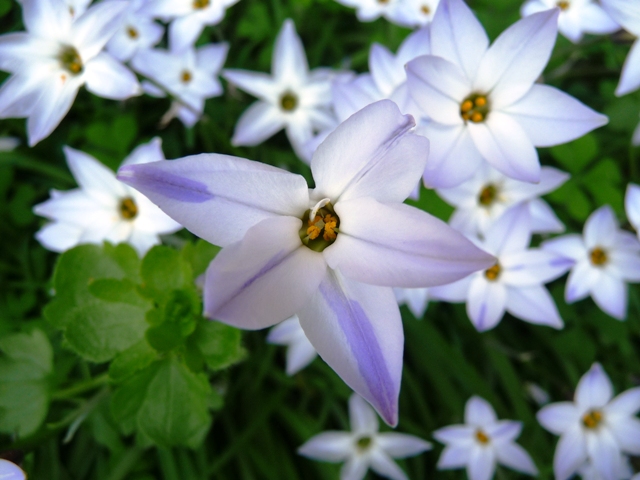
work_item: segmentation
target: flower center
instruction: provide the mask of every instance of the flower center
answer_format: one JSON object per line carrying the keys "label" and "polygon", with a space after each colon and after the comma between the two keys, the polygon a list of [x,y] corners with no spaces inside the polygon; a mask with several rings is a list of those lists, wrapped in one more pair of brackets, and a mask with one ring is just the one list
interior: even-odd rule
{"label": "flower center", "polygon": [[490,206],[496,199],[498,191],[495,185],[489,184],[483,188],[478,197],[478,200],[480,204],[486,207]]}
{"label": "flower center", "polygon": [[281,106],[283,110],[290,112],[296,109],[298,103],[298,99],[296,95],[291,91],[287,91],[281,96],[280,101]]}
{"label": "flower center", "polygon": [[203,9],[209,6],[210,4],[210,0],[194,0],[192,5],[194,9]]}
{"label": "flower center", "polygon": [[357,439],[356,444],[357,448],[361,451],[365,451],[366,450],[371,446],[372,442],[372,438],[369,436],[364,436]]}
{"label": "flower center", "polygon": [[127,197],[122,199],[119,207],[120,214],[123,219],[128,220],[133,220],[138,214],[138,210],[137,206],[134,201],[131,197]]}
{"label": "flower center", "polygon": [[597,247],[590,251],[590,257],[591,263],[595,266],[599,267],[605,265],[608,260],[607,254],[604,250],[599,247]]}
{"label": "flower center", "polygon": [[424,3],[421,7],[421,12],[425,15],[429,15],[431,12],[431,10],[429,6],[425,4]]}
{"label": "flower center", "polygon": [[191,81],[193,77],[190,71],[186,70],[183,70],[181,73],[181,81],[186,84],[187,84]]}
{"label": "flower center", "polygon": [[496,281],[498,278],[501,272],[501,268],[498,262],[495,265],[486,270],[485,270],[484,274],[486,278],[490,281]]}
{"label": "flower center", "polygon": [[139,37],[139,33],[138,32],[134,27],[130,26],[128,27],[127,28],[127,35],[132,39],[136,39]]}
{"label": "flower center", "polygon": [[582,423],[586,428],[593,429],[597,428],[600,423],[602,422],[603,418],[602,412],[595,410],[591,410],[584,415],[582,419]]}
{"label": "flower center", "polygon": [[566,0],[561,0],[556,2],[556,6],[560,8],[562,11],[566,11],[570,6],[570,2]]}
{"label": "flower center", "polygon": [[475,123],[479,123],[485,121],[487,116],[489,113],[489,103],[486,95],[482,94],[472,94],[463,101],[460,106],[460,114],[465,122],[470,121]]}
{"label": "flower center", "polygon": [[380,4],[384,4],[382,5],[389,3],[389,0],[378,0],[376,1]]}
{"label": "flower center", "polygon": [[314,208],[306,211],[302,218],[303,224],[299,232],[302,243],[312,250],[320,252],[335,242],[338,232],[338,227],[340,222],[328,198],[318,202]]}
{"label": "flower center", "polygon": [[62,50],[59,56],[59,59],[62,65],[62,67],[72,74],[77,75],[83,71],[83,64],[79,54],[77,50],[72,46],[65,46]]}
{"label": "flower center", "polygon": [[480,429],[478,429],[475,434],[475,437],[478,442],[484,445],[488,444],[490,441],[490,437],[484,432]]}

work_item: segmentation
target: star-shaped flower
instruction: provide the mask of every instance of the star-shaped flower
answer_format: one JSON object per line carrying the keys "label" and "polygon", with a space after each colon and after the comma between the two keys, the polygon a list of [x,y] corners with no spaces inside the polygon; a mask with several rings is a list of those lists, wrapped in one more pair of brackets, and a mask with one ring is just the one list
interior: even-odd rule
{"label": "star-shaped flower", "polygon": [[549,205],[538,197],[554,190],[568,180],[569,175],[551,167],[542,167],[540,183],[532,184],[511,179],[484,163],[471,179],[456,187],[445,189],[437,189],[438,195],[456,208],[449,221],[450,225],[463,233],[473,236],[484,235],[488,228],[509,209],[524,202],[529,206],[532,233],[558,233],[564,231],[564,227]]}
{"label": "star-shaped flower", "polygon": [[216,154],[194,156],[168,162],[122,167],[118,177],[141,191],[193,233],[223,248],[207,269],[204,293],[204,315],[244,329],[267,328],[295,314],[315,349],[352,389],[369,401],[389,424],[395,425],[402,364],[403,336],[400,314],[391,287],[424,287],[452,282],[480,268],[488,268],[496,259],[474,247],[468,240],[445,224],[424,212],[402,203],[413,189],[427,160],[428,140],[410,132],[414,125],[412,117],[402,115],[393,101],[384,100],[368,106],[345,121],[321,144],[310,163],[316,187],[311,191],[303,177],[257,162]]}
{"label": "star-shaped flower", "polygon": [[627,282],[640,282],[640,243],[633,234],[619,229],[615,214],[610,206],[603,206],[591,214],[585,225],[582,237],[578,234],[571,234],[552,239],[543,243],[543,247],[546,251],[555,252],[566,257],[573,259],[574,263],[566,285],[565,296],[566,303],[572,303],[585,298],[590,295],[598,306],[609,315],[621,320],[626,317],[627,307]]}
{"label": "star-shaped flower", "polygon": [[612,399],[613,389],[610,380],[599,363],[595,363],[591,368],[580,380],[576,389],[573,402],[561,402],[547,405],[538,412],[537,417],[541,425],[555,435],[560,435],[554,458],[554,471],[556,480],[565,480],[569,478],[589,461],[604,480],[616,480],[623,478],[620,474],[624,469],[625,458],[621,454],[640,455],[640,420],[635,416],[640,409],[640,387],[633,388],[622,393]]}
{"label": "star-shaped flower", "polygon": [[[640,3],[634,0],[601,0],[602,5],[610,16],[626,30],[635,36],[640,38]],[[622,96],[632,92],[640,88],[640,41],[636,40],[631,49],[626,59],[618,86],[616,90],[616,95]]]}
{"label": "star-shaped flower", "polygon": [[593,0],[528,0],[523,5],[521,10],[522,16],[526,16],[539,12],[555,8],[560,8],[558,19],[558,30],[571,41],[575,43],[580,42],[585,33],[594,34],[610,34],[620,29],[620,25],[610,17],[597,1]]}
{"label": "star-shaped flower", "polygon": [[155,22],[150,16],[141,13],[141,9],[148,3],[147,0],[132,0],[129,4],[122,21],[118,30],[107,44],[107,51],[114,57],[123,62],[129,61],[135,55],[137,51],[148,49],[155,45],[161,40],[164,33],[163,27]]}
{"label": "star-shaped flower", "polygon": [[293,147],[300,158],[305,158],[304,145],[314,137],[312,133],[335,125],[335,121],[330,109],[331,99],[330,89],[332,77],[326,69],[309,70],[303,46],[296,32],[293,20],[287,19],[277,37],[272,59],[272,75],[252,71],[226,69],[222,74],[225,79],[259,99],[244,112],[238,121],[231,143],[236,146],[251,146],[259,144],[284,128]]}
{"label": "star-shaped flower", "polygon": [[227,8],[235,4],[239,0],[149,0],[145,6],[141,9],[140,13],[165,20],[173,19],[169,27],[169,42],[176,51],[192,48],[205,27],[220,23],[224,17]]}
{"label": "star-shaped flower", "polygon": [[491,46],[483,28],[463,0],[442,0],[431,25],[431,55],[422,56],[408,63],[408,88],[413,99],[432,121],[424,128],[424,133],[432,142],[431,158],[424,175],[424,182],[431,187],[451,188],[472,177],[485,161],[505,175],[518,180],[534,183],[540,181],[540,163],[535,147],[552,146],[578,138],[608,121],[606,117],[595,112],[572,97],[552,87],[535,83],[548,61],[556,39],[558,9],[534,14],[519,21],[502,33]]}
{"label": "star-shaped flower", "polygon": [[290,318],[285,320],[271,329],[267,337],[267,342],[278,345],[283,345],[287,346],[286,361],[286,371],[287,375],[292,376],[310,364],[317,356],[316,350],[306,336],[300,324],[298,317],[294,315]]}
{"label": "star-shaped flower", "polygon": [[123,99],[140,94],[140,87],[134,74],[101,49],[118,29],[121,14],[127,7],[127,2],[113,1],[96,4],[82,14],[74,17],[64,0],[23,0],[23,18],[27,32],[10,33],[0,36],[0,68],[14,74],[0,87],[0,118],[28,117],[29,146],[33,146],[52,132],[69,110],[80,87],[85,84],[91,93],[110,99]]}
{"label": "star-shaped flower", "polygon": [[218,96],[223,93],[222,85],[217,77],[226,59],[228,48],[228,43],[220,43],[206,45],[197,49],[191,48],[179,51],[172,47],[170,51],[158,49],[141,50],[132,60],[132,66],[136,71],[152,80],[155,84],[145,81],[143,85],[145,92],[153,96],[162,97],[168,93],[174,100],[172,106],[165,119],[165,124],[176,115],[187,127],[192,127],[200,118],[204,110],[205,99]]}
{"label": "star-shaped flower", "polygon": [[487,270],[475,273],[468,277],[452,284],[431,289],[432,294],[443,300],[453,302],[466,301],[467,314],[478,331],[485,331],[493,328],[500,322],[506,310],[514,316],[530,323],[562,328],[563,324],[552,297],[542,285],[564,274],[573,264],[572,260],[555,253],[538,249],[527,249],[531,239],[530,220],[527,205],[522,204],[508,211],[487,230],[484,242],[478,242],[479,246],[496,257],[498,261]]}
{"label": "star-shaped flower", "polygon": [[432,21],[440,0],[401,0],[402,17],[398,23],[404,26],[413,27],[424,26],[428,24]]}
{"label": "star-shaped flower", "polygon": [[15,464],[9,461],[4,459],[0,459],[0,479],[5,480],[26,480],[26,475],[24,471],[19,467]]}
{"label": "star-shaped flower", "polygon": [[356,15],[359,21],[364,22],[370,22],[382,17],[393,23],[403,25],[407,25],[407,14],[404,9],[406,8],[404,0],[335,0],[339,3],[348,7],[356,9]]}
{"label": "star-shaped flower", "polygon": [[437,466],[439,470],[466,468],[468,479],[473,480],[488,480],[493,477],[497,463],[526,474],[537,476],[537,469],[528,453],[519,445],[515,441],[522,431],[522,423],[518,421],[504,420],[498,420],[492,406],[485,400],[474,395],[466,403],[464,416],[465,424],[448,426],[434,432],[433,436],[440,442],[447,445],[441,455]]}
{"label": "star-shaped flower", "polygon": [[359,395],[353,394],[349,401],[349,413],[351,428],[351,432],[337,431],[327,431],[313,437],[298,449],[298,453],[309,458],[333,462],[345,462],[340,473],[340,480],[363,480],[369,468],[383,477],[398,480],[406,480],[407,476],[392,459],[414,456],[431,449],[430,443],[412,435],[393,432],[379,433],[378,420],[374,411]]}
{"label": "star-shaped flower", "polygon": [[[143,195],[117,180],[114,172],[92,157],[80,151],[64,147],[67,163],[80,188],[66,192],[51,190],[51,199],[34,207],[34,213],[53,220],[36,233],[36,237],[45,248],[59,253],[82,243],[101,243],[106,240],[115,243],[128,242],[142,255],[154,245],[160,243],[158,235],[172,233],[182,228]],[[164,160],[160,139],[156,138],[147,144],[140,145],[123,161],[123,165],[130,165]]]}

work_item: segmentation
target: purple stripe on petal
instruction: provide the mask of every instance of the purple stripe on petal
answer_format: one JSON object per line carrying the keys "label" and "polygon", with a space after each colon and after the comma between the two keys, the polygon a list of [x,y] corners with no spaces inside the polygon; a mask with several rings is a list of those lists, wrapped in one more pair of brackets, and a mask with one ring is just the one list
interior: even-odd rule
{"label": "purple stripe on petal", "polygon": [[549,266],[554,267],[570,267],[572,266],[577,262],[573,259],[572,259],[564,257],[559,257],[549,262]]}
{"label": "purple stripe on petal", "polygon": [[485,327],[486,313],[487,307],[486,303],[483,303],[480,310],[479,315],[476,322],[476,327],[478,331],[483,331]]}
{"label": "purple stripe on petal", "polygon": [[336,316],[358,365],[358,369],[377,404],[376,407],[388,423],[395,424],[397,420],[397,400],[396,389],[377,338],[370,321],[359,302],[347,298],[341,290],[335,288],[331,282],[323,282],[320,286],[320,292]]}
{"label": "purple stripe on petal", "polygon": [[209,192],[206,184],[155,168],[152,164],[143,164],[141,165],[127,165],[120,168],[117,175],[119,180],[139,190],[144,194],[151,193],[155,193],[166,197],[172,199],[190,203],[201,203],[213,199],[214,195]]}

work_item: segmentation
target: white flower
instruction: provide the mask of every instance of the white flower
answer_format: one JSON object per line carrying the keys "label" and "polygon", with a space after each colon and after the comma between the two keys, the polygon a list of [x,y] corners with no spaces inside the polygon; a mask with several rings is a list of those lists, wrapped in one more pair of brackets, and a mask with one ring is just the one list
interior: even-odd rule
{"label": "white flower", "polygon": [[416,184],[427,160],[428,140],[410,132],[415,123],[410,116],[403,116],[393,102],[384,99],[361,110],[339,126],[316,151],[310,165],[316,187],[311,191],[303,177],[261,163],[223,155],[200,155],[167,162],[122,167],[117,177],[138,189],[195,234],[223,248],[208,267],[204,293],[204,315],[241,328],[256,329],[272,326],[295,314],[315,349],[351,388],[368,400],[390,425],[396,424],[404,339],[399,311],[391,287],[427,287],[457,280],[478,269],[490,267],[494,260],[440,220],[403,203]]}
{"label": "white flower", "polygon": [[574,402],[564,402],[554,403],[544,407],[537,414],[538,420],[543,427],[555,435],[560,435],[554,458],[554,471],[556,480],[566,480],[589,461],[604,480],[618,480],[624,470],[624,459],[620,452],[632,455],[640,455],[640,420],[635,416],[640,408],[640,387],[633,388],[622,393],[612,399],[613,393],[611,382],[599,363],[595,363],[587,373],[581,378],[575,391]]}
{"label": "white flower", "polygon": [[292,376],[310,364],[316,358],[317,354],[316,350],[306,336],[300,324],[298,317],[294,315],[271,329],[267,337],[267,342],[278,345],[287,345],[286,364],[286,371],[287,375]]}
{"label": "white flower", "polygon": [[466,402],[464,419],[466,424],[448,426],[434,432],[433,436],[446,446],[440,457],[437,466],[439,470],[466,468],[468,479],[473,480],[488,480],[493,477],[497,463],[523,473],[536,476],[538,472],[530,456],[515,440],[520,435],[522,428],[522,423],[518,421],[504,420],[498,420],[492,406],[485,400],[474,395]]}
{"label": "white flower", "polygon": [[627,187],[625,198],[625,208],[627,217],[629,222],[636,231],[636,232],[640,240],[640,186],[632,183],[629,183]]}
{"label": "white flower", "polygon": [[127,6],[126,2],[115,1],[96,4],[80,16],[73,17],[66,3],[61,0],[23,0],[23,18],[27,32],[12,33],[0,36],[0,68],[14,74],[0,87],[0,118],[28,117],[29,146],[33,146],[52,132],[69,110],[80,87],[85,84],[91,93],[110,99],[124,99],[140,93],[140,87],[134,74],[101,49],[118,29],[121,14]]}
{"label": "white flower", "polygon": [[151,17],[140,12],[148,0],[131,0],[118,30],[107,44],[107,51],[116,58],[123,62],[129,61],[135,55],[137,51],[150,48],[158,43],[162,38],[164,31],[162,26],[154,22]]}
{"label": "white flower", "polygon": [[[578,475],[580,475],[583,480],[607,480],[603,475],[602,476],[596,467],[591,461],[587,461],[583,466],[578,469]],[[633,473],[628,457],[623,456],[618,468],[617,479],[624,480],[631,478]]]}
{"label": "white flower", "polygon": [[[101,243],[106,240],[115,243],[128,242],[142,255],[154,245],[160,243],[159,234],[168,234],[178,230],[182,227],[167,216],[143,195],[117,180],[114,172],[92,157],[80,151],[65,147],[64,152],[70,169],[80,188],[66,192],[51,190],[51,199],[34,207],[34,212],[53,221],[47,224],[36,233],[36,237],[43,246],[52,251],[61,252],[83,243]],[[156,138],[150,142],[139,146],[123,161],[123,165],[129,165],[164,160],[160,139]]]}
{"label": "white flower", "polygon": [[446,188],[455,186],[472,177],[485,161],[505,175],[518,180],[534,183],[540,181],[540,164],[536,148],[557,145],[580,137],[593,129],[606,123],[607,119],[556,88],[535,83],[549,60],[556,38],[558,9],[534,14],[519,21],[503,32],[490,47],[488,38],[482,26],[462,0],[441,0],[431,26],[431,55],[422,56],[408,63],[407,70],[409,91],[414,100],[432,121],[424,127],[423,133],[432,141],[431,157],[424,175],[424,182],[431,187]]}
{"label": "white flower", "polygon": [[401,0],[401,14],[398,23],[403,26],[414,27],[423,26],[429,24],[433,18],[440,0]]}
{"label": "white flower", "polygon": [[19,467],[15,464],[7,460],[0,459],[0,480],[26,480],[26,475],[24,471]]}
{"label": "white flower", "polygon": [[538,197],[554,190],[567,181],[570,175],[551,167],[542,167],[540,183],[532,184],[511,179],[486,164],[479,168],[474,177],[453,188],[436,190],[439,196],[456,208],[449,221],[450,226],[468,235],[474,236],[483,235],[491,225],[507,211],[516,205],[525,202],[529,208],[532,233],[558,233],[564,231],[564,227],[549,205]]}
{"label": "white flower", "polygon": [[401,25],[407,25],[407,14],[404,10],[405,6],[403,0],[337,0],[336,1],[348,7],[356,8],[356,15],[359,21],[364,22],[370,22],[382,16],[391,22]]}
{"label": "white flower", "polygon": [[[640,38],[640,2],[633,0],[601,0],[602,5],[612,18],[620,24],[626,30],[635,36]],[[640,88],[640,41],[636,40],[631,49],[626,59],[618,86],[616,90],[616,95],[621,96],[632,92]]]}
{"label": "white flower", "polygon": [[259,144],[284,128],[291,143],[298,156],[304,159],[304,145],[313,137],[313,132],[335,125],[334,117],[330,110],[331,98],[330,92],[332,76],[324,69],[309,70],[304,49],[292,20],[287,19],[277,37],[272,59],[272,75],[242,70],[225,70],[222,75],[226,80],[260,99],[244,112],[238,121],[231,143],[236,146],[251,146]]}
{"label": "white flower", "polygon": [[489,269],[475,273],[466,278],[452,284],[431,289],[432,294],[443,300],[453,302],[466,301],[467,314],[477,330],[484,331],[494,328],[500,321],[506,311],[518,318],[530,323],[562,328],[563,324],[552,297],[542,285],[564,274],[573,264],[572,260],[555,253],[538,249],[527,249],[531,237],[528,207],[522,204],[509,210],[487,230],[484,242],[477,242],[480,247],[497,258],[497,262]]}
{"label": "white flower", "polygon": [[429,288],[394,288],[396,299],[399,305],[405,304],[416,318],[422,319],[427,309],[429,300]]}
{"label": "white flower", "polygon": [[[63,0],[73,18],[82,15],[86,10],[92,0]],[[22,5],[23,0],[15,0]]]}
{"label": "white flower", "polygon": [[640,244],[633,234],[619,229],[615,214],[610,206],[603,206],[597,210],[588,218],[583,231],[583,236],[572,234],[552,239],[543,243],[544,250],[557,253],[572,259],[575,263],[570,272],[565,291],[565,299],[568,304],[585,298],[590,295],[598,306],[609,315],[621,320],[626,317],[627,307],[627,282],[640,282]]}
{"label": "white flower", "polygon": [[571,41],[575,43],[579,43],[585,33],[594,34],[610,34],[620,29],[620,25],[611,18],[596,0],[528,0],[523,5],[521,10],[522,16],[526,16],[539,12],[555,8],[560,8],[558,20],[558,30]]}
{"label": "white flower", "polygon": [[340,480],[362,480],[370,468],[379,475],[395,480],[406,480],[407,476],[392,459],[414,456],[432,448],[430,443],[412,435],[393,432],[379,433],[378,420],[374,411],[359,395],[353,394],[349,401],[349,413],[351,428],[351,432],[337,431],[327,431],[313,437],[298,449],[298,453],[309,458],[331,462],[345,462],[340,473]]}
{"label": "white flower", "polygon": [[217,77],[226,59],[228,48],[228,43],[206,45],[197,49],[191,48],[182,51],[178,51],[173,48],[169,51],[157,49],[144,50],[137,53],[131,63],[135,70],[153,81],[155,85],[144,81],[143,86],[146,92],[151,95],[161,97],[168,93],[174,100],[166,121],[176,116],[188,127],[192,127],[200,118],[204,110],[205,99],[221,95],[223,91],[221,83]]}
{"label": "white flower", "polygon": [[166,20],[173,19],[169,27],[169,42],[176,51],[192,48],[205,27],[220,23],[224,17],[227,8],[238,2],[238,0],[149,0],[139,13]]}

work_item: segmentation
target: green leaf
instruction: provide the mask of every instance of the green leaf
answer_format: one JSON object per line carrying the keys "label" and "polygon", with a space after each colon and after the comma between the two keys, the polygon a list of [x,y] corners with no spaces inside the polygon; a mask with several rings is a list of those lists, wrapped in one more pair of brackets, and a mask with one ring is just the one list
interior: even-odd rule
{"label": "green leaf", "polygon": [[35,432],[45,419],[48,411],[50,387],[48,378],[53,369],[53,351],[48,339],[42,331],[34,330],[30,333],[21,333],[10,335],[0,339],[0,350],[4,352],[4,357],[0,358],[0,431],[5,433],[16,434],[21,437],[30,435]]}
{"label": "green leaf", "polygon": [[151,347],[147,341],[143,339],[126,350],[117,355],[111,363],[109,369],[109,377],[116,382],[120,382],[124,380],[139,371],[149,366],[157,359],[158,355],[156,351]]}
{"label": "green leaf", "polygon": [[162,304],[166,302],[166,296],[173,291],[189,287],[194,288],[193,275],[191,267],[187,261],[181,257],[180,252],[169,247],[163,246],[155,246],[147,253],[142,262],[141,273],[143,284],[142,290],[144,295],[154,299],[158,303]]}
{"label": "green leaf", "polygon": [[132,377],[116,390],[112,398],[111,408],[114,416],[122,426],[126,434],[136,431],[147,437],[161,447],[188,446],[194,448],[202,442],[211,425],[210,407],[216,403],[218,395],[212,390],[205,375],[192,373],[183,363],[174,358],[168,358],[154,364]]}
{"label": "green leaf", "polygon": [[591,161],[595,159],[598,154],[599,148],[595,136],[588,134],[572,142],[566,144],[555,146],[550,149],[551,153],[555,160],[570,172],[575,174],[583,170]]}
{"label": "green leaf", "polygon": [[193,337],[198,347],[202,353],[209,368],[216,370],[225,368],[243,359],[246,353],[244,349],[241,345],[241,332],[240,330],[218,322],[202,319]]}
{"label": "green leaf", "polygon": [[147,322],[153,326],[146,332],[146,337],[149,344],[159,351],[168,351],[182,344],[186,338],[194,332],[201,307],[200,299],[194,289],[173,290],[167,297],[166,303],[151,311],[147,315]]}
{"label": "green leaf", "polygon": [[214,245],[201,239],[200,239],[195,243],[187,243],[182,251],[183,258],[191,265],[194,277],[197,277],[205,272],[208,266],[222,248]]}

